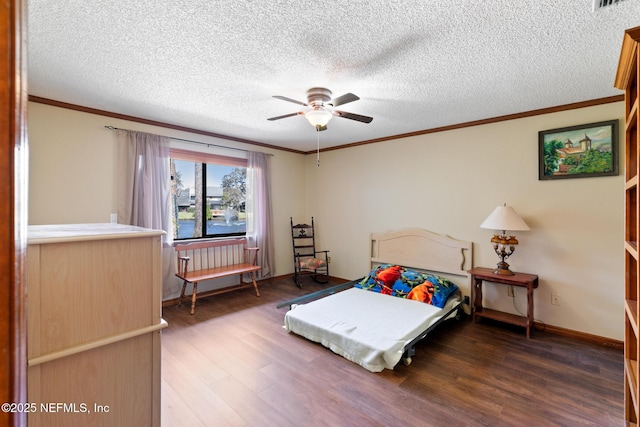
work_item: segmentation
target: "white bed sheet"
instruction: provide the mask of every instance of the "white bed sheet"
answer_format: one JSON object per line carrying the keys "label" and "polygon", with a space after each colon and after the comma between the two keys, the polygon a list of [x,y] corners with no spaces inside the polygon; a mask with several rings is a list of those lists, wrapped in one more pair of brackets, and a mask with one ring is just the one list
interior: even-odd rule
{"label": "white bed sheet", "polygon": [[285,328],[289,331],[321,344],[349,360],[358,364],[372,372],[379,372],[386,368],[391,370],[400,361],[406,345],[455,306],[461,299],[457,295],[450,297],[443,309],[421,302],[403,299],[355,288],[351,288],[309,303],[295,306],[285,314]]}

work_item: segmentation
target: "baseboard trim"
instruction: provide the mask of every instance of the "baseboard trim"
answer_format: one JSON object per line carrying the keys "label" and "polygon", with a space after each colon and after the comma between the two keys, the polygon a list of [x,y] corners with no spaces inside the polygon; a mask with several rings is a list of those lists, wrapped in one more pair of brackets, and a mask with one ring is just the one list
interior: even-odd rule
{"label": "baseboard trim", "polygon": [[539,322],[535,322],[534,326],[535,330],[545,331],[554,334],[568,337],[595,344],[619,350],[624,350],[624,345],[623,341],[613,339],[564,328]]}

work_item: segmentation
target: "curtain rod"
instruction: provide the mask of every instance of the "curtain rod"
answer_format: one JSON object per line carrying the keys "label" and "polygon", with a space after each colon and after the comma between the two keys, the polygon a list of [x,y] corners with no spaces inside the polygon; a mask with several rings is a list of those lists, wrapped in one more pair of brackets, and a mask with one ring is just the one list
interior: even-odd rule
{"label": "curtain rod", "polygon": [[[199,141],[195,141],[186,139],[172,137],[168,137],[168,138],[176,141],[180,141],[208,146],[209,147],[215,147],[240,151],[247,152],[252,151],[250,150],[233,147],[231,147],[215,144],[207,143]],[[109,125],[105,125],[104,127],[110,130],[123,130],[130,131],[132,130],[119,128]],[[268,153],[263,153],[270,156],[274,156],[274,154]]]}

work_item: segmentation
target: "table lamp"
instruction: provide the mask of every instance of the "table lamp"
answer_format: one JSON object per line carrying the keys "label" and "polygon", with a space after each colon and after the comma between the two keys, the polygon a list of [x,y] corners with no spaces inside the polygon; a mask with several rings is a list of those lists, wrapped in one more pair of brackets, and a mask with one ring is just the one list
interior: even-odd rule
{"label": "table lamp", "polygon": [[507,235],[507,231],[526,231],[531,229],[529,227],[515,211],[512,207],[508,207],[505,203],[504,206],[498,206],[480,226],[481,228],[497,230],[502,234],[494,234],[491,240],[492,245],[496,253],[501,259],[493,273],[497,275],[513,275],[514,273],[509,268],[509,264],[504,260],[513,254],[518,243],[514,235]]}

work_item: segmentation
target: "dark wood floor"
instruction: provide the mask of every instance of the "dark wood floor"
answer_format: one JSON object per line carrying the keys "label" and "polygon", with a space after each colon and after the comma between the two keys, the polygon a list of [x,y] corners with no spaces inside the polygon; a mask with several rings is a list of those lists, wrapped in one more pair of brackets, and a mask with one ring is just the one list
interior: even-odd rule
{"label": "dark wood floor", "polygon": [[260,299],[248,290],[198,300],[195,316],[190,316],[188,305],[164,308],[163,316],[169,323],[162,336],[162,426],[549,426],[623,426],[623,355],[620,351],[538,331],[527,341],[523,329],[485,322],[474,325],[469,319],[448,321],[416,347],[416,353],[410,366],[399,365],[392,371],[372,373],[318,345],[286,332],[282,327],[285,310],[274,308],[278,302],[321,288],[312,281],[305,281],[303,289],[297,289],[290,278],[262,286]]}

